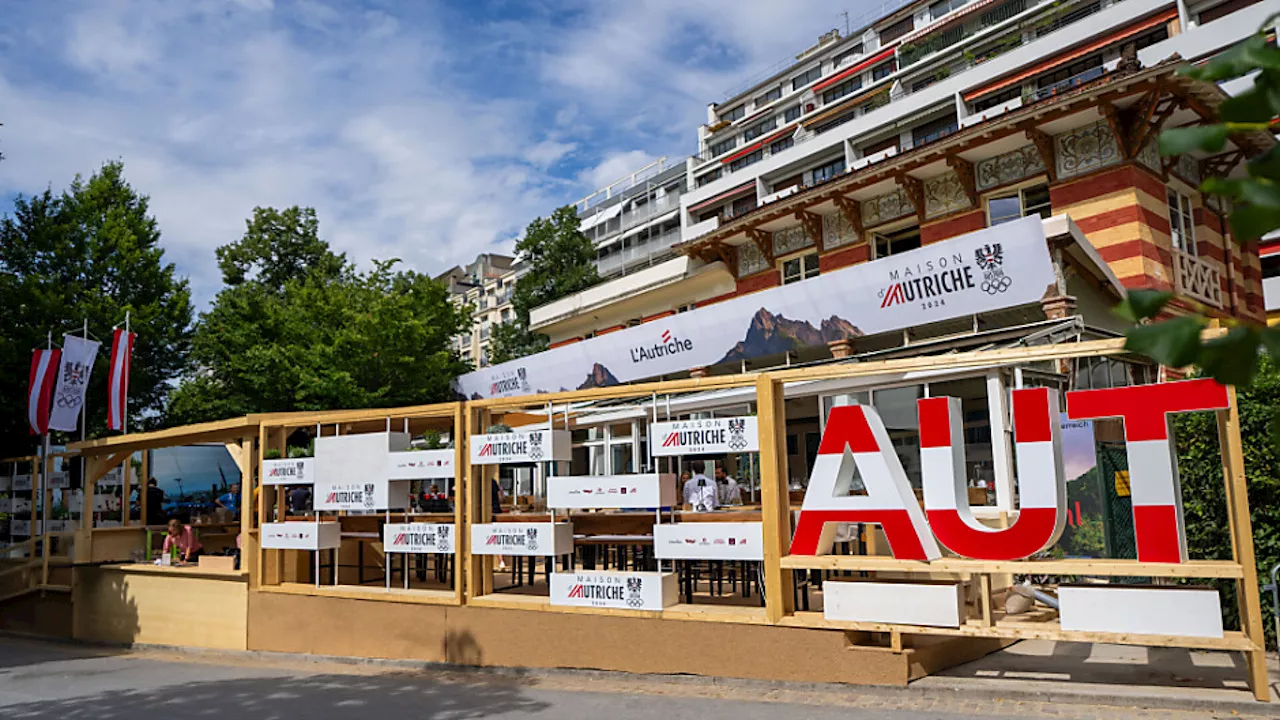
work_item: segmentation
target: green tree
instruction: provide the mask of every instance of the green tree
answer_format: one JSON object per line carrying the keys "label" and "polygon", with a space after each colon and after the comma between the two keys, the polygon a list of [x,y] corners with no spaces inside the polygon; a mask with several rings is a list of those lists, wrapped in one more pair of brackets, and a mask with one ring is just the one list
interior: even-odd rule
{"label": "green tree", "polygon": [[[195,371],[176,391],[166,419],[171,423],[187,423],[257,412],[398,406],[443,401],[453,398],[452,380],[470,368],[452,351],[450,339],[462,329],[467,317],[450,303],[447,288],[416,272],[395,270],[396,260],[375,262],[372,271],[360,272],[319,238],[313,210],[257,209],[243,239],[218,250],[225,286],[199,321],[192,348]],[[278,222],[277,218],[297,218],[302,221]]]}
{"label": "green tree", "polygon": [[[1240,390],[1238,397],[1245,468],[1248,481],[1248,495],[1259,577],[1265,579],[1271,568],[1280,563],[1280,448],[1268,440],[1267,426],[1280,408],[1280,363],[1269,357],[1262,357],[1254,384]],[[1187,413],[1174,416],[1187,538],[1190,551],[1198,559],[1232,560],[1232,545],[1227,521],[1225,488],[1215,417],[1214,413]],[[1235,583],[1230,581],[1216,581],[1223,594],[1224,617],[1237,629]],[[1274,623],[1270,604],[1264,596],[1264,622],[1271,646],[1275,648]]]}
{"label": "green tree", "polygon": [[[1138,325],[1128,331],[1126,347],[1172,367],[1198,366],[1204,373],[1225,384],[1248,385],[1256,372],[1261,351],[1280,359],[1280,329],[1232,320],[1225,335],[1205,342],[1200,335],[1209,323],[1204,316],[1195,314],[1147,323],[1163,314],[1173,297],[1171,293],[1134,290],[1119,311]],[[1167,130],[1160,137],[1161,154],[1171,156],[1197,151],[1213,154],[1223,152],[1228,140],[1246,133],[1264,133],[1269,138],[1280,126],[1280,50],[1270,46],[1262,31],[1200,67],[1182,69],[1183,74],[1201,81],[1222,82],[1256,73],[1252,88],[1222,103],[1219,109],[1222,122]],[[1230,217],[1231,236],[1238,242],[1249,243],[1280,227],[1280,147],[1273,142],[1268,150],[1247,161],[1245,178],[1206,178],[1200,189],[1231,200],[1233,207]],[[1280,412],[1272,424],[1280,440]],[[1274,27],[1275,16],[1263,27]]]}
{"label": "green tree", "polygon": [[165,263],[158,225],[150,214],[148,197],[139,194],[125,181],[123,164],[110,161],[86,181],[77,176],[67,191],[57,195],[50,189],[31,197],[17,197],[12,214],[0,219],[0,306],[6,309],[0,340],[0,451],[6,455],[31,450],[26,423],[26,395],[32,348],[45,347],[48,332],[59,343],[63,331],[76,332],[87,318],[90,333],[105,343],[89,385],[87,401],[89,435],[105,433],[110,330],[131,314],[132,328],[137,334],[131,368],[129,400],[130,429],[152,423],[165,404],[172,380],[185,370],[191,337],[192,308],[187,280],[178,276],[172,263]]}
{"label": "green tree", "polygon": [[572,205],[558,208],[548,219],[539,217],[529,224],[524,235],[516,246],[517,261],[526,265],[526,272],[517,281],[512,300],[514,316],[513,321],[494,327],[489,360],[496,364],[546,350],[549,344],[546,336],[533,332],[529,327],[530,310],[598,284],[599,278],[594,262],[596,254],[593,244],[580,230],[580,221]]}

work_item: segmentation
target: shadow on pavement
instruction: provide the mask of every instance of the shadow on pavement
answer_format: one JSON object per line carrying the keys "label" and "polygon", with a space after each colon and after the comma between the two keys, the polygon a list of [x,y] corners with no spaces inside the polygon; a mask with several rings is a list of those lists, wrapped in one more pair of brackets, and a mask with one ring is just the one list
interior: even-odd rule
{"label": "shadow on pavement", "polygon": [[541,712],[549,704],[527,697],[517,684],[505,681],[483,681],[439,682],[412,675],[380,675],[374,676],[326,674],[296,678],[260,678],[202,682],[144,690],[112,691],[73,698],[8,705],[1,713],[6,720],[64,720],[118,718],[137,720],[210,717],[231,720],[266,720],[276,718],[303,718],[314,720],[358,717],[379,720],[401,717],[417,720],[482,718]]}
{"label": "shadow on pavement", "polygon": [[0,635],[0,669],[8,669],[46,663],[105,657],[121,654],[128,651],[121,649],[81,645],[68,642],[61,642]]}

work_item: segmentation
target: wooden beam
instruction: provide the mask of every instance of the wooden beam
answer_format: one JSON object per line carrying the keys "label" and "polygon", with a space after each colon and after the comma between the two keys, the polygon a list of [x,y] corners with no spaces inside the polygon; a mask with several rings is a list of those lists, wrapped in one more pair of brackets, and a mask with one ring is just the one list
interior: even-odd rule
{"label": "wooden beam", "polygon": [[847,223],[849,224],[856,234],[860,243],[865,239],[860,203],[845,196],[840,195],[834,198],[835,204]]}
{"label": "wooden beam", "polygon": [[238,546],[240,553],[241,570],[247,573],[252,583],[258,562],[257,547],[257,538],[250,532],[253,528],[255,508],[253,503],[255,480],[260,480],[261,473],[256,462],[255,433],[242,436],[239,443],[227,449],[241,470],[240,483],[241,489]]}
{"label": "wooden beam", "polygon": [[1116,106],[1110,102],[1101,102],[1097,107],[1107,121],[1121,155],[1125,159],[1132,158],[1127,145],[1128,135],[1125,130],[1123,121]]}
{"label": "wooden beam", "polygon": [[757,381],[756,387],[761,470],[761,499],[764,546],[765,603],[767,621],[774,624],[794,613],[794,573],[783,569],[781,562],[788,553],[791,530],[787,460],[785,400],[782,384],[762,375]]}
{"label": "wooden beam", "polygon": [[806,210],[799,210],[795,213],[795,217],[802,225],[806,234],[820,251],[823,243],[823,224],[821,216]]}
{"label": "wooden beam", "polygon": [[712,257],[712,261],[716,261],[723,262],[728,268],[732,272],[736,275],[737,269],[736,254],[736,250],[722,242],[717,241],[712,243],[708,246],[709,253]]}
{"label": "wooden beam", "polygon": [[467,519],[470,511],[467,480],[469,476],[468,457],[468,413],[464,403],[456,403],[452,435],[455,447],[454,465],[455,471],[453,496],[454,502],[454,531],[455,541],[454,564],[455,571],[453,575],[455,602],[460,605],[465,602],[466,585],[464,580],[470,569],[470,527]]}
{"label": "wooden beam", "polygon": [[1024,132],[1035,147],[1046,170],[1051,182],[1057,182],[1056,155],[1053,138],[1037,127],[1028,126],[1024,128]]}
{"label": "wooden beam", "polygon": [[772,234],[755,228],[749,228],[745,231],[747,235],[757,247],[771,266],[775,261],[772,243]]}
{"label": "wooden beam", "polygon": [[915,213],[918,218],[923,218],[924,214],[924,198],[923,185],[922,181],[904,172],[895,176],[895,180],[905,193],[915,209]]}
{"label": "wooden beam", "polygon": [[947,165],[956,173],[962,188],[971,205],[975,207],[979,207],[979,198],[976,186],[976,178],[974,164],[953,153],[946,158]]}

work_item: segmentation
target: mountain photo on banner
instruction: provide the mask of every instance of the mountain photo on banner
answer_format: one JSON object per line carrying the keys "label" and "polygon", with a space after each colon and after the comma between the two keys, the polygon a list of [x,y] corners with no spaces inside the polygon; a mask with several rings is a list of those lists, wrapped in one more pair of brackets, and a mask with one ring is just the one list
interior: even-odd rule
{"label": "mountain photo on banner", "polygon": [[319,237],[319,223],[314,209],[291,207],[284,210],[256,207],[242,238],[216,250],[224,286],[197,322],[192,349],[193,370],[175,391],[165,419],[171,425],[213,420],[253,413],[400,406],[453,400],[452,380],[470,368],[452,347],[451,339],[469,325],[469,313],[451,304],[446,286],[416,272],[395,270],[398,260],[375,261],[370,271],[362,272]]}
{"label": "mountain photo on banner", "polygon": [[516,261],[527,268],[517,281],[512,297],[514,317],[511,321],[494,327],[489,362],[495,364],[544,351],[549,347],[549,338],[530,329],[530,310],[591,287],[600,281],[595,263],[596,252],[592,243],[580,230],[580,220],[572,205],[558,208],[549,218],[537,218],[528,225],[524,235],[516,244]]}
{"label": "mountain photo on banner", "polygon": [[[0,331],[0,456],[28,454],[36,447],[27,427],[27,388],[33,349],[45,348],[50,332],[54,343],[61,343],[63,333],[79,335],[87,319],[91,340],[109,340],[113,326],[122,325],[128,311],[137,337],[131,369],[129,408],[132,429],[156,423],[175,378],[186,368],[193,312],[188,284],[165,259],[159,226],[149,212],[148,200],[127,183],[121,162],[109,162],[86,180],[77,176],[61,194],[49,188],[30,197],[19,195],[0,221],[0,301],[5,321]],[[93,437],[106,432],[108,364],[105,355],[94,366],[86,391],[87,435]]]}

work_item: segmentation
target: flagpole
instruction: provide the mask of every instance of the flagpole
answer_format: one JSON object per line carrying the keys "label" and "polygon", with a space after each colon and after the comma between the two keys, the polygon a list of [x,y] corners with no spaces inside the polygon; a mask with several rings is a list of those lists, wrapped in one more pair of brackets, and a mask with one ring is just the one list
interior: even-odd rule
{"label": "flagpole", "polygon": [[[128,434],[128,395],[127,388],[122,401],[122,428],[123,434]],[[129,347],[130,333],[130,311],[126,309],[125,330],[125,341],[127,357],[131,355],[131,348]],[[129,378],[126,376],[121,379],[126,388]],[[127,358],[124,364],[128,365]]]}

